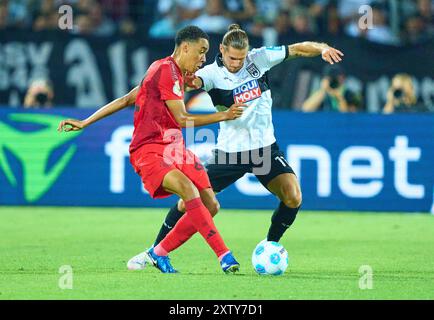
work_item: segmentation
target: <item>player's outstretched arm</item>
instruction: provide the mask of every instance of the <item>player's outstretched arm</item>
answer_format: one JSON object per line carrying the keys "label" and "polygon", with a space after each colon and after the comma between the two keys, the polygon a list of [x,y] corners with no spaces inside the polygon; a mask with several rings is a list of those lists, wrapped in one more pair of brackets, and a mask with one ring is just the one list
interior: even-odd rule
{"label": "player's outstretched arm", "polygon": [[293,44],[292,45],[288,45],[288,49],[289,57],[315,57],[321,55],[323,60],[331,64],[337,63],[341,61],[344,54],[340,51],[336,49],[331,47],[325,43],[311,42],[307,41]]}
{"label": "player's outstretched arm", "polygon": [[173,115],[178,124],[182,127],[195,127],[202,126],[222,121],[238,119],[242,115],[244,107],[248,107],[244,104],[238,103],[233,105],[226,111],[218,112],[210,114],[192,114],[187,112],[183,100],[167,100],[166,104]]}
{"label": "player's outstretched arm", "polygon": [[85,120],[67,119],[60,122],[57,130],[60,132],[63,131],[77,131],[82,129],[97,121],[110,115],[135,103],[136,98],[139,87],[136,87],[127,94],[122,97],[118,98],[107,104],[99,109]]}

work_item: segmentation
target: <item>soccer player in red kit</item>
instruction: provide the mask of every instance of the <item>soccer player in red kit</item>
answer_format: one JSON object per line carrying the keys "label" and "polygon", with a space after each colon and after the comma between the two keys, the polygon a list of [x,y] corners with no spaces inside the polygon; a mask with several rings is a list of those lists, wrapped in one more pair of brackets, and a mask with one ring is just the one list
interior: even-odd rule
{"label": "soccer player in red kit", "polygon": [[126,95],[107,104],[83,121],[72,119],[62,120],[57,130],[72,131],[79,130],[109,115],[135,103],[134,124],[134,131],[130,147],[130,161],[134,169],[141,177],[145,187],[153,198],[160,198],[175,194],[185,201],[186,213],[159,244],[145,252],[128,267],[132,269],[139,269],[147,262],[152,264],[165,274],[177,272],[172,266],[167,254],[176,249],[198,231],[202,235],[219,259],[223,271],[227,273],[238,271],[239,265],[225,244],[214,223],[210,212],[216,212],[219,206],[205,170],[200,161],[193,153],[185,148],[181,127],[194,126],[201,126],[217,122],[236,119],[242,115],[244,104],[234,104],[226,111],[203,115],[187,113],[184,103],[184,74],[196,72],[206,60],[205,56],[209,48],[209,39],[207,34],[197,27],[189,26],[180,30],[176,35],[174,53],[170,56],[154,62],[149,68],[141,84]]}

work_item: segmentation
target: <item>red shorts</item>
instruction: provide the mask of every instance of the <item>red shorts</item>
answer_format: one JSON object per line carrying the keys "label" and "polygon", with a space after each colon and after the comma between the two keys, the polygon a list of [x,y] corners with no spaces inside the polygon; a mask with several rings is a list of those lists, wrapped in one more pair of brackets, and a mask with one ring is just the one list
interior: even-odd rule
{"label": "red shorts", "polygon": [[130,161],[135,171],[141,178],[145,188],[153,198],[163,198],[172,195],[163,189],[162,184],[165,175],[172,170],[177,169],[184,173],[200,191],[211,187],[208,176],[199,158],[182,144],[175,146],[172,144],[167,145],[159,144],[145,144],[130,155]]}

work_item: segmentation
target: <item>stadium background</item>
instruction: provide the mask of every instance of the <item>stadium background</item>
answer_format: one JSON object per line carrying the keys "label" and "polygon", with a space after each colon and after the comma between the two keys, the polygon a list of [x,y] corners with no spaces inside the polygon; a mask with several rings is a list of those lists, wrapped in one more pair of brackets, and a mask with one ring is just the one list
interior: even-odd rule
{"label": "stadium background", "polygon": [[[102,5],[93,1],[29,1],[2,1],[2,8],[8,8],[9,18],[1,31],[0,46],[0,121],[2,128],[0,168],[0,203],[12,205],[141,206],[168,206],[172,200],[154,201],[141,191],[139,182],[129,164],[126,151],[132,120],[132,108],[92,126],[75,138],[64,138],[54,132],[55,122],[62,117],[84,118],[100,106],[126,93],[139,82],[151,62],[172,53],[174,32],[159,24],[178,15],[177,26],[196,23],[211,31],[211,46],[207,63],[211,63],[218,51],[222,31],[229,21],[239,21],[251,34],[251,46],[286,44],[307,40],[326,42],[343,51],[345,56],[342,66],[346,74],[345,84],[362,97],[358,110],[350,113],[326,112],[300,113],[302,103],[319,85],[325,63],[320,59],[298,59],[280,64],[269,73],[274,102],[276,134],[281,147],[300,176],[306,209],[430,212],[432,208],[434,187],[433,155],[434,151],[434,129],[432,113],[407,113],[396,115],[382,115],[391,78],[396,74],[404,72],[412,76],[418,102],[434,112],[433,53],[432,19],[425,22],[424,37],[410,38],[408,23],[413,17],[425,17],[423,1],[366,1],[358,3],[370,4],[375,15],[387,17],[382,27],[390,30],[390,38],[355,36],[348,30],[360,16],[357,10],[352,20],[345,16],[351,12],[348,3],[337,1],[271,1],[266,7],[256,3],[256,13],[244,19],[233,17],[222,9],[235,5],[231,1],[213,2],[223,4],[211,13],[209,7],[200,8],[206,1],[194,1],[188,5],[185,1],[101,1]],[[246,177],[220,195],[223,207],[272,209],[276,203],[258,183]],[[50,80],[54,94],[50,108],[31,106],[22,107],[32,82],[39,79]],[[205,160],[214,142],[200,138],[203,129],[193,132],[187,144],[195,149]],[[189,94],[187,104],[190,110],[214,111],[206,93],[196,92]],[[72,5],[73,29],[60,30],[58,9],[62,3]],[[44,158],[34,154],[36,160],[24,156],[27,144],[36,145],[35,135],[39,148],[46,148]],[[285,32],[278,28],[278,18],[286,14],[289,22]],[[98,22],[90,27],[81,20],[94,17]],[[322,7],[321,15],[308,15],[310,9]],[[297,20],[306,18],[306,29],[299,29]],[[38,127],[48,123],[50,129],[37,133]],[[20,118],[28,112],[44,116]],[[55,173],[55,166],[65,160],[60,171]],[[90,190],[82,188],[84,184],[93,186]],[[217,126],[211,126],[215,138]],[[63,160],[66,151],[72,153]],[[270,29],[276,32],[270,38]],[[132,28],[125,28],[127,22]]]}
{"label": "stadium background", "polygon": [[[213,6],[220,1],[146,0],[85,0],[67,1],[45,0],[0,0],[0,258],[0,299],[99,299],[103,298],[164,299],[433,299],[432,221],[434,189],[434,74],[433,1],[413,0],[356,1],[296,0],[281,1],[221,0],[223,7]],[[290,255],[290,267],[276,291],[276,281],[257,277],[249,267],[251,250],[266,234],[271,212],[278,203],[255,180],[247,176],[220,194],[221,212],[216,218],[219,228],[240,258],[244,277],[224,278],[202,239],[195,237],[175,253],[173,260],[184,273],[174,280],[155,276],[156,269],[133,275],[124,269],[126,260],[150,244],[174,199],[152,200],[144,191],[128,160],[128,145],[132,129],[133,107],[98,122],[80,133],[56,133],[58,122],[66,117],[84,118],[106,103],[126,93],[140,82],[150,62],[172,53],[174,31],[191,22],[205,28],[211,35],[207,64],[214,60],[218,44],[229,22],[239,22],[249,32],[252,47],[287,44],[308,40],[326,42],[343,51],[347,86],[362,97],[354,112],[303,112],[302,103],[320,86],[325,64],[320,58],[299,58],[273,68],[269,74],[274,102],[273,119],[279,144],[300,178],[303,194],[303,207],[295,225],[282,240]],[[418,103],[426,111],[382,114],[392,78],[402,72],[411,75]],[[214,141],[203,138],[217,136],[218,125],[186,132],[187,144],[205,160]],[[33,85],[44,80],[54,94],[45,107],[25,103]],[[205,93],[195,91],[188,95],[186,103],[191,112],[214,111]],[[376,17],[374,27],[365,33],[353,28],[361,17],[360,6],[370,4]],[[375,274],[375,291],[360,290],[358,269],[365,265],[372,266]],[[74,269],[74,290],[63,290],[58,283],[63,264]],[[73,29],[59,29],[59,6],[71,5],[73,15]],[[206,12],[211,6],[216,12]]]}

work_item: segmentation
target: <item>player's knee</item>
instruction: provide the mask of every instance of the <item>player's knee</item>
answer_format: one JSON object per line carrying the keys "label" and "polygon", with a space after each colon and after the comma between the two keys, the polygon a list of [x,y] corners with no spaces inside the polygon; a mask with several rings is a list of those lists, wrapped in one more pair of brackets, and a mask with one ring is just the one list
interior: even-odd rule
{"label": "player's knee", "polygon": [[281,200],[287,207],[292,208],[297,208],[301,206],[302,200],[302,194],[300,189],[299,188],[295,188],[287,187],[288,188],[284,188],[283,187]]}
{"label": "player's knee", "polygon": [[191,199],[199,197],[199,192],[195,185],[190,181],[186,180],[184,181],[179,181],[178,184],[178,188],[180,197],[184,200],[185,199]]}
{"label": "player's knee", "polygon": [[219,203],[216,199],[213,201],[208,205],[208,209],[210,213],[213,217],[217,214],[220,208],[220,204]]}
{"label": "player's knee", "polygon": [[185,212],[185,204],[183,200],[181,198],[178,202],[178,210],[181,212]]}

